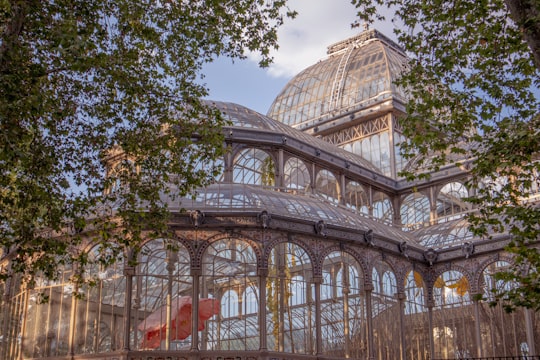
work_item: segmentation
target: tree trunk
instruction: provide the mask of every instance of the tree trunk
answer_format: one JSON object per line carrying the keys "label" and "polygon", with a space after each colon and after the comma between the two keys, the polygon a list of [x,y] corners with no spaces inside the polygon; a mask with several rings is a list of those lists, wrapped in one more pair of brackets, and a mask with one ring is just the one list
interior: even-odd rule
{"label": "tree trunk", "polygon": [[511,17],[515,21],[522,31],[523,37],[527,43],[532,53],[536,67],[540,69],[540,0],[504,0],[510,12]]}

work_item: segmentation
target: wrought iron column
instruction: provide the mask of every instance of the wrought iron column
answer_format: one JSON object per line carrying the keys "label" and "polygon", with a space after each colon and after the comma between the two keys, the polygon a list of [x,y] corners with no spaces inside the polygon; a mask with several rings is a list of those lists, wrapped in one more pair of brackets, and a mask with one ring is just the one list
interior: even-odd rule
{"label": "wrought iron column", "polygon": [[124,275],[126,282],[125,296],[124,319],[124,341],[123,348],[126,352],[130,350],[130,338],[131,316],[132,295],[133,281],[133,277],[135,274],[135,269],[133,265],[133,250],[128,248],[124,262]]}
{"label": "wrought iron column", "polygon": [[478,296],[475,294],[471,294],[472,300],[473,298],[473,303],[475,322],[475,328],[476,352],[476,356],[480,358],[481,357],[483,356],[483,349],[481,335],[480,325],[481,319],[480,315],[479,306],[480,306]]}
{"label": "wrought iron column", "polygon": [[371,360],[375,359],[374,342],[373,324],[372,317],[373,316],[372,309],[372,299],[371,295],[372,295],[373,286],[370,284],[365,286],[366,306],[366,315],[368,334],[367,333],[368,339],[368,359]]}
{"label": "wrought iron column", "polygon": [[405,319],[404,321],[405,306],[404,302],[406,297],[404,293],[400,292],[396,294],[397,296],[399,307],[399,311],[400,311],[399,315],[400,335],[400,352],[401,360],[405,360],[406,358],[406,349],[405,326]]}
{"label": "wrought iron column", "polygon": [[200,283],[201,269],[196,269],[192,268],[191,272],[193,284],[192,291],[192,331],[191,329],[192,339],[191,350],[199,350],[198,343],[198,324],[199,302],[199,291]]}
{"label": "wrought iron column", "polygon": [[171,325],[172,321],[173,293],[173,277],[174,273],[175,265],[178,260],[177,253],[173,250],[167,250],[167,257],[166,261],[167,263],[166,268],[168,276],[167,279],[166,312],[166,334],[165,349],[170,351],[171,333],[172,332]]}
{"label": "wrought iron column", "polygon": [[[77,300],[78,296],[72,296],[70,316],[69,332],[68,343],[68,349],[69,347],[68,354],[73,357],[75,353],[75,341],[76,329],[75,329],[77,322],[76,323],[77,307]],[[78,268],[75,263],[73,266],[73,272],[78,274]],[[79,286],[75,286],[75,294],[77,294],[79,290]],[[27,308],[27,305],[24,307]]]}
{"label": "wrought iron column", "polygon": [[533,314],[532,309],[524,309],[524,313],[526,330],[526,337],[529,349],[529,354],[533,355],[537,354],[535,347],[534,326],[533,328],[532,316]]}
{"label": "wrought iron column", "polygon": [[428,333],[430,349],[430,359],[434,359],[435,350],[433,330],[433,308],[434,304],[432,299],[429,299],[427,303],[428,313]]}
{"label": "wrought iron column", "polygon": [[258,316],[259,332],[259,351],[267,351],[267,332],[266,325],[267,319],[266,304],[267,297],[266,290],[267,279],[268,273],[268,269],[258,269],[259,277],[259,306],[258,310],[259,312]]}
{"label": "wrought iron column", "polygon": [[322,330],[321,319],[322,315],[321,310],[321,288],[322,278],[319,276],[314,276],[313,281],[315,288],[315,316],[316,338],[316,355],[322,354]]}

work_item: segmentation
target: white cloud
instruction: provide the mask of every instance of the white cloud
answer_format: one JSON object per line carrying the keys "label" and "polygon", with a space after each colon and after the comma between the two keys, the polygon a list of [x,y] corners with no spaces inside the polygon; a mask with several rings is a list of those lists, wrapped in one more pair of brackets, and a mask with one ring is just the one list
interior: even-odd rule
{"label": "white cloud", "polygon": [[[356,8],[347,0],[291,0],[287,3],[291,9],[298,11],[299,15],[295,19],[287,21],[278,32],[279,49],[273,53],[274,61],[267,71],[270,76],[290,78],[309,66],[326,57],[327,46],[357,34],[363,30],[359,28],[351,29],[351,25],[356,19]],[[387,35],[391,35],[391,32],[377,27]],[[250,60],[257,61],[254,56]]]}

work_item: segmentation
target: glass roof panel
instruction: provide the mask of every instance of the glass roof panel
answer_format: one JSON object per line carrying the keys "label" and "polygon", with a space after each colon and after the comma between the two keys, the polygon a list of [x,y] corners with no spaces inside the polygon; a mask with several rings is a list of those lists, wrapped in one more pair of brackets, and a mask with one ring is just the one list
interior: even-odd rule
{"label": "glass roof panel", "polygon": [[460,219],[434,225],[410,232],[417,237],[419,244],[428,248],[441,249],[456,246],[472,240],[474,236],[468,229],[469,223],[464,219]]}
{"label": "glass roof panel", "polygon": [[[241,184],[228,184],[220,183],[198,190],[194,198],[187,197],[181,199],[180,207],[190,210],[236,212],[240,210],[258,212],[265,210],[271,214],[287,217],[312,221],[324,220],[329,225],[341,226],[365,231],[371,229],[379,235],[401,241],[414,241],[409,235],[394,227],[379,222],[362,214],[354,212],[347,208],[334,205],[315,197],[270,190],[260,187]],[[170,210],[174,210],[173,204],[169,204]]]}

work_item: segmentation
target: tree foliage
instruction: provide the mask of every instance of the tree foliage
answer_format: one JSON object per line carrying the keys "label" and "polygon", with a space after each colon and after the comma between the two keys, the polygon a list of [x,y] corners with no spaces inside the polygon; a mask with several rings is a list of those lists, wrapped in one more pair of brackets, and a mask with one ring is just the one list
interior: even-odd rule
{"label": "tree foliage", "polygon": [[[11,268],[2,270],[2,276],[19,273],[31,276],[37,273],[54,276],[59,263],[86,262],[85,254],[71,252],[84,241],[79,234],[83,229],[112,256],[102,258],[112,260],[127,247],[137,247],[143,234],[151,228],[153,236],[166,236],[166,222],[170,203],[180,206],[175,196],[188,194],[194,187],[206,184],[219,169],[211,164],[222,153],[221,116],[199,100],[207,94],[200,80],[202,66],[219,56],[243,58],[248,50],[260,53],[262,66],[270,63],[269,51],[277,45],[276,31],[286,17],[295,17],[282,0],[196,0],[116,1],[70,0],[49,1],[27,0],[5,0],[0,2],[0,239],[2,256],[13,259]],[[127,191],[110,191],[120,180]],[[106,175],[105,162],[117,167]]]}
{"label": "tree foliage", "polygon": [[[537,248],[528,245],[538,243],[540,232],[540,211],[529,195],[538,191],[540,185],[538,156],[540,148],[539,126],[540,46],[540,3],[536,0],[425,0],[421,1],[405,0],[353,0],[359,11],[360,20],[371,21],[378,17],[377,7],[386,6],[395,11],[396,37],[412,58],[398,85],[406,88],[411,98],[408,108],[408,116],[400,121],[410,142],[402,148],[409,158],[416,157],[415,166],[435,171],[446,165],[464,165],[470,173],[469,187],[474,194],[470,199],[479,210],[470,216],[473,232],[480,237],[500,233],[510,233],[513,240],[508,249],[517,256],[514,272],[499,275],[506,280],[522,284],[513,290],[499,295],[510,300],[509,307],[520,305],[540,309],[540,258]],[[408,172],[407,177],[412,180],[416,175]]]}

